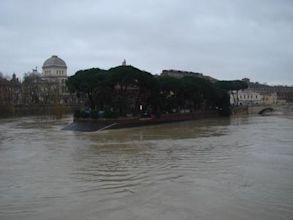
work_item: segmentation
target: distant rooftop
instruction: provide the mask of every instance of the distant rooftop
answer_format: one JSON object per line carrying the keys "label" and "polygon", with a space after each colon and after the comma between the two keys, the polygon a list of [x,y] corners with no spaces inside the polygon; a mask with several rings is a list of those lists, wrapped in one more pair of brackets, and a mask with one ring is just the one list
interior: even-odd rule
{"label": "distant rooftop", "polygon": [[188,71],[176,70],[171,69],[169,70],[163,70],[161,74],[161,76],[168,76],[176,78],[182,78],[187,76],[203,78],[207,79],[213,82],[218,81],[218,80],[209,76],[205,75],[201,73]]}

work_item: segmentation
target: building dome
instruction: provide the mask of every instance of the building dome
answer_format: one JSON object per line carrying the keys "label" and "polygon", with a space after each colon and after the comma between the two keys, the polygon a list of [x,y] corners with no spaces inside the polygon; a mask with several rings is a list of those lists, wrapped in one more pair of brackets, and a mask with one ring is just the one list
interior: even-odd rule
{"label": "building dome", "polygon": [[53,56],[46,60],[44,63],[42,68],[45,69],[54,67],[52,68],[62,68],[66,69],[67,68],[66,64],[62,59],[55,55],[53,55]]}

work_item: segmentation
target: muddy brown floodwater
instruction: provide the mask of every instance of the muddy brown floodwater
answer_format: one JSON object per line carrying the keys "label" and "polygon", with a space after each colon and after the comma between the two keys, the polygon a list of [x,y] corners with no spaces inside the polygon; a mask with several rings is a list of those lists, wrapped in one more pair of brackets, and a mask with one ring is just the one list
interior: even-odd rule
{"label": "muddy brown floodwater", "polygon": [[170,220],[199,219],[203,220],[254,219],[263,220],[278,219],[293,220],[293,116],[280,115],[265,117],[257,116],[253,117],[209,119],[152,126],[90,133],[84,133],[60,130],[73,119],[69,117],[59,120],[50,119],[43,117],[29,117],[0,120],[0,219],[36,219],[55,220],[64,219],[147,220],[151,219]]}

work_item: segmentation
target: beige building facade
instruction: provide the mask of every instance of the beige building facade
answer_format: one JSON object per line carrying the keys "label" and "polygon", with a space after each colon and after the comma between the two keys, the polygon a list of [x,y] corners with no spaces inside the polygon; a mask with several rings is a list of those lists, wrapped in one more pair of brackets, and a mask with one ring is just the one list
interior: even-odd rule
{"label": "beige building facade", "polygon": [[66,88],[67,72],[67,67],[66,63],[62,59],[55,55],[53,55],[45,61],[42,67],[42,74],[41,76],[42,80],[52,85],[53,83],[57,90],[58,88],[58,94],[63,95],[67,95],[68,93]]}
{"label": "beige building facade", "polygon": [[246,89],[244,90],[234,91],[230,91],[230,104],[236,106],[246,106],[265,105],[271,105],[276,104],[278,100],[277,98],[277,94],[276,92],[268,93],[262,93],[255,91],[251,89]]}

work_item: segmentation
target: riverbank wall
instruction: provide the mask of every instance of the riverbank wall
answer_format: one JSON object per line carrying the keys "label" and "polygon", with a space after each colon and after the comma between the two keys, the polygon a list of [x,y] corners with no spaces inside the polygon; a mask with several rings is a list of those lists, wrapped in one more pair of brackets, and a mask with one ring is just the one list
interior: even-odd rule
{"label": "riverbank wall", "polygon": [[272,109],[273,112],[282,112],[287,114],[293,112],[293,104],[291,103],[285,103],[287,104],[283,104],[265,105],[245,106],[237,106],[232,108],[232,116],[250,115],[254,115],[259,114],[262,110],[267,109]]}
{"label": "riverbank wall", "polygon": [[89,132],[94,131],[98,131],[112,129],[117,129],[135,127],[146,126],[160,124],[176,122],[182,121],[195,120],[206,118],[222,117],[218,111],[209,111],[205,112],[183,113],[169,114],[165,114],[158,117],[149,118],[131,117],[127,117],[112,119],[101,119],[79,118],[74,118],[74,122],[65,127],[64,130],[85,131]]}
{"label": "riverbank wall", "polygon": [[248,108],[248,106],[236,106],[232,108],[231,112],[231,116],[236,116],[247,115],[249,111]]}
{"label": "riverbank wall", "polygon": [[0,118],[11,117],[29,116],[40,115],[46,115],[60,117],[64,114],[72,113],[76,110],[80,108],[80,106],[74,105],[55,104],[49,105],[44,105],[38,104],[40,105],[10,105],[0,106]]}

